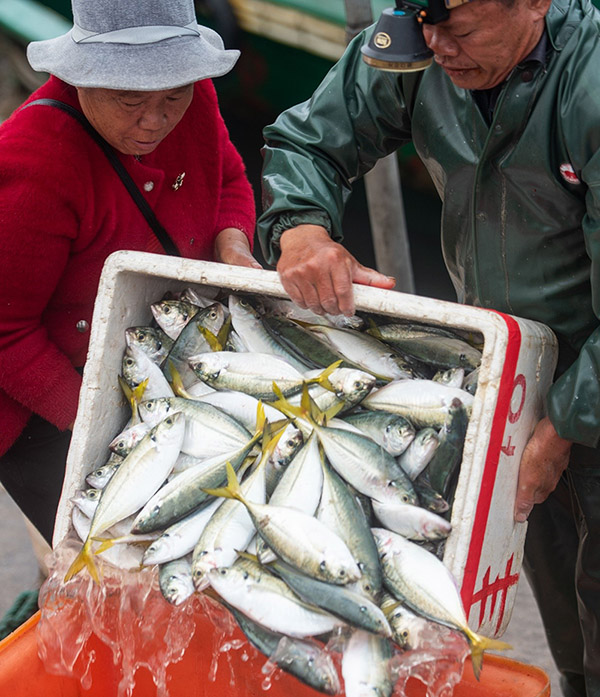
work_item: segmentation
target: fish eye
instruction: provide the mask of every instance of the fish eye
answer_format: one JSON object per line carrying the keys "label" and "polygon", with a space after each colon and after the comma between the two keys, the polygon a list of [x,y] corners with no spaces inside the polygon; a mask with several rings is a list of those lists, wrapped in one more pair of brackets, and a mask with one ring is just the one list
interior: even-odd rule
{"label": "fish eye", "polygon": [[363,605],[362,607],[361,605],[359,609],[361,613],[366,613],[367,609],[366,606]]}
{"label": "fish eye", "polygon": [[169,305],[165,305],[164,307],[163,305],[163,311],[165,314],[169,314],[171,311],[171,309]]}
{"label": "fish eye", "polygon": [[341,569],[339,573],[340,578],[341,577],[345,577],[346,573],[345,575],[345,570]]}
{"label": "fish eye", "polygon": [[249,574],[246,570],[243,575],[243,579],[246,580],[249,578]]}
{"label": "fish eye", "polygon": [[227,569],[225,568],[221,568],[217,571],[223,576],[227,575]]}
{"label": "fish eye", "polygon": [[199,556],[201,557],[204,556],[209,553],[208,552],[207,550],[203,550],[203,552],[202,550]]}
{"label": "fish eye", "polygon": [[405,631],[402,631],[401,636],[405,639],[407,639],[409,635],[408,631],[407,630],[403,630]]}
{"label": "fish eye", "polygon": [[126,366],[130,367],[134,365],[134,361],[132,358],[128,357],[124,360]]}
{"label": "fish eye", "polygon": [[215,319],[217,318],[217,314],[216,310],[212,310],[210,313],[210,317],[211,319]]}
{"label": "fish eye", "polygon": [[322,561],[319,566],[319,567],[323,572],[326,568],[326,564],[325,561]]}
{"label": "fish eye", "polygon": [[410,499],[409,498],[405,493],[401,498],[402,502],[404,503],[408,503]]}
{"label": "fish eye", "polygon": [[169,417],[166,419],[165,420],[168,425],[172,425],[173,423],[173,418],[171,417]]}

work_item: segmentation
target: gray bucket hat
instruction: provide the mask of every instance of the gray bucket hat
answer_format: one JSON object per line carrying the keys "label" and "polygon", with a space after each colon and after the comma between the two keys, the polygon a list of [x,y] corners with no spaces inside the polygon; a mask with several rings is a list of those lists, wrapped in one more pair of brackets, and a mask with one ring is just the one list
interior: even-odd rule
{"label": "gray bucket hat", "polygon": [[197,24],[193,0],[72,0],[74,26],[67,34],[53,39],[29,43],[26,56],[34,70],[49,73],[74,86],[142,91],[172,89],[204,79],[218,77],[230,71],[239,57],[238,50],[225,50],[221,37],[215,31]]}

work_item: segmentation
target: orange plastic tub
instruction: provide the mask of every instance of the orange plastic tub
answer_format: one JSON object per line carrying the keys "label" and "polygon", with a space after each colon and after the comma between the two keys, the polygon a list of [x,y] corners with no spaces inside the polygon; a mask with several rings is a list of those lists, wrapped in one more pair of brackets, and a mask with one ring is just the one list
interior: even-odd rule
{"label": "orange plastic tub", "polygon": [[[170,666],[168,686],[170,697],[298,697],[316,697],[319,693],[303,685],[294,678],[279,671],[267,693],[262,689],[260,667],[266,661],[263,656],[252,650],[254,657],[246,661],[240,651],[229,652],[224,670],[220,666],[214,681],[208,679],[212,661],[212,650],[207,652],[207,641],[212,629],[209,619],[199,618],[194,636],[182,660]],[[115,697],[121,673],[113,663],[111,651],[100,640],[90,639],[96,657],[91,667],[92,687],[84,690],[77,679],[55,676],[47,673],[37,652],[36,626],[40,616],[39,612],[0,643],[0,695],[14,697]],[[548,675],[539,668],[494,655],[486,655],[480,681],[476,681],[471,670],[465,669],[462,680],[454,689],[454,697],[545,697],[551,695]],[[133,697],[155,697],[156,689],[148,672],[141,668],[137,673]],[[425,697],[426,690],[423,684],[414,678],[407,685],[406,697]],[[231,669],[236,679],[231,681]]]}

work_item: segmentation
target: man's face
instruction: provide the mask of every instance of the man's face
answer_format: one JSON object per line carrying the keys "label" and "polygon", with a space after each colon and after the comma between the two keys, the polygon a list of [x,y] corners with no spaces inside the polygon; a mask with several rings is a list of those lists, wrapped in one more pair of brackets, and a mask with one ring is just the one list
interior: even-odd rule
{"label": "man's face", "polygon": [[178,88],[160,91],[124,91],[96,88],[77,88],[80,104],[85,115],[93,126],[111,145],[124,154],[137,155],[144,155],[152,152],[180,121],[192,100],[193,94],[193,84]]}
{"label": "man's face", "polygon": [[450,11],[449,19],[434,25],[423,24],[424,39],[434,54],[434,59],[442,68],[456,86],[470,90],[491,88],[502,82],[516,65],[535,47],[543,32],[544,18],[551,0],[517,0],[512,8],[494,0],[475,0]]}

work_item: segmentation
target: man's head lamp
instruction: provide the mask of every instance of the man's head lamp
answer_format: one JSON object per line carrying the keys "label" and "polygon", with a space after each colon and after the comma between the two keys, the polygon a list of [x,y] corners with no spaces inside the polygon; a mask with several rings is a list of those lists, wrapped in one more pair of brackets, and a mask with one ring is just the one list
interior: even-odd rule
{"label": "man's head lamp", "polygon": [[397,72],[410,72],[422,70],[431,65],[433,54],[425,43],[422,30],[422,23],[435,24],[448,19],[450,10],[471,0],[396,0],[396,7],[384,10],[367,45],[362,48],[363,58],[366,63],[381,70]]}

